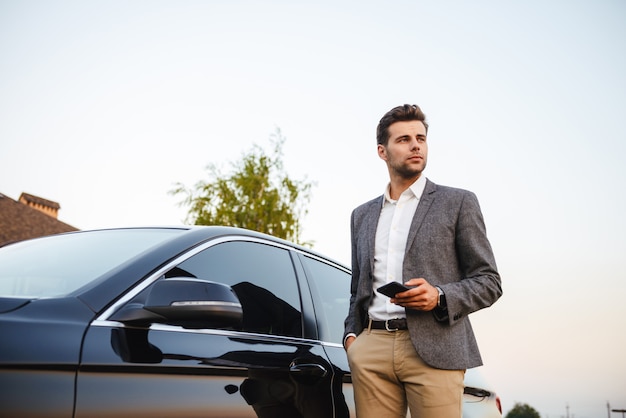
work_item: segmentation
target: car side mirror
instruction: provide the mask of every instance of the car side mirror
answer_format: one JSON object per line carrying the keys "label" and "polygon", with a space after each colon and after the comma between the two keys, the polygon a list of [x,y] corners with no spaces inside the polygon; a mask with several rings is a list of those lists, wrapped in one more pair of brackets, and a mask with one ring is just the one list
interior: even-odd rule
{"label": "car side mirror", "polygon": [[220,283],[192,278],[168,278],[155,283],[147,296],[144,306],[130,306],[110,318],[121,322],[150,323],[164,323],[183,326],[189,328],[240,328],[243,316],[242,306],[234,291],[227,285]]}

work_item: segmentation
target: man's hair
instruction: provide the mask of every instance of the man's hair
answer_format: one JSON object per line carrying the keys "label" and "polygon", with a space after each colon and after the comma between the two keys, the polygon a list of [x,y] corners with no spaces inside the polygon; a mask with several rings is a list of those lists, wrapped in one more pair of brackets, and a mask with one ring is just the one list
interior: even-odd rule
{"label": "man's hair", "polygon": [[403,121],[421,121],[424,125],[426,129],[426,134],[428,131],[428,125],[426,121],[426,117],[419,107],[420,106],[405,104],[396,107],[387,112],[381,119],[377,128],[377,143],[380,145],[387,145],[389,137],[389,126],[396,122]]}

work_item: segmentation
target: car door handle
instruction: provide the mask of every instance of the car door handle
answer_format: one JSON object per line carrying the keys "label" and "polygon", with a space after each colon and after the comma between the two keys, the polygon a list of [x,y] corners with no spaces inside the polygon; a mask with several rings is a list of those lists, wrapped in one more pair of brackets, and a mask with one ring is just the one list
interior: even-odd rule
{"label": "car door handle", "polygon": [[291,364],[289,370],[290,372],[300,376],[310,376],[322,378],[326,376],[328,372],[326,368],[319,364],[311,363],[303,363],[299,364]]}

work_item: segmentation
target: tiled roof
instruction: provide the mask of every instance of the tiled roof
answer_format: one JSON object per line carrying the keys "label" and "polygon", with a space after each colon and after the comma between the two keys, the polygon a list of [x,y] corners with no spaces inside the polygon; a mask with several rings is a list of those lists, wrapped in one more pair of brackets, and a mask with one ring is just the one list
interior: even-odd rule
{"label": "tiled roof", "polygon": [[[30,207],[27,205],[16,201],[0,193],[0,246],[16,241],[65,232],[76,231],[78,229]],[[48,206],[53,205],[59,206],[58,203],[36,197],[37,196],[27,195],[39,200],[39,202],[44,201]]]}

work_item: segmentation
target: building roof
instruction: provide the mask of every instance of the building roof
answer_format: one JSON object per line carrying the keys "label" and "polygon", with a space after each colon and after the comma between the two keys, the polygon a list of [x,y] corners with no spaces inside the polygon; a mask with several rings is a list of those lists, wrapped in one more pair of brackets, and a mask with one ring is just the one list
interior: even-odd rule
{"label": "building roof", "polygon": [[[0,193],[0,246],[13,242],[43,236],[59,233],[74,231],[78,229],[57,219],[27,205],[14,200]],[[34,196],[28,195],[39,203],[43,201],[46,205],[54,207],[60,207],[58,203],[54,202]]]}

